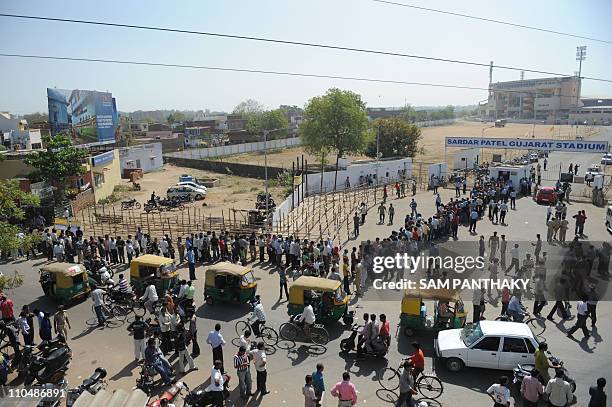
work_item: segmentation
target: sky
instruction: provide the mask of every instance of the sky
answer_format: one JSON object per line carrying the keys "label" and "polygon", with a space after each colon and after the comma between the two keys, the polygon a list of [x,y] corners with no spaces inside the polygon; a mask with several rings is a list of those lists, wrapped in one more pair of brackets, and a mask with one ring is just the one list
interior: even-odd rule
{"label": "sky", "polygon": [[[0,11],[6,13],[148,25],[337,45],[473,61],[571,74],[578,70],[575,54],[576,46],[587,45],[587,59],[583,64],[583,75],[612,79],[612,44],[590,41],[379,3],[371,0],[275,0],[202,0],[173,2],[153,0],[108,0],[103,2],[31,0],[1,0]],[[352,90],[362,95],[368,106],[437,105],[469,105],[487,98],[486,91],[360,82],[335,79],[305,78],[173,68],[115,65],[98,63],[19,59],[0,57],[0,110],[20,114],[47,110],[46,87],[89,89],[113,92],[120,111],[165,109],[231,111],[235,105],[248,98],[256,99],[270,109],[282,104],[303,106],[308,100],[332,87]],[[17,19],[0,17],[0,53],[14,53],[171,63],[361,77],[390,80],[452,84],[487,88],[488,68],[351,52],[309,48],[213,37]],[[523,0],[492,2],[487,0],[453,1],[395,0],[401,2],[529,25],[612,41],[612,2],[608,0],[581,1]],[[582,89],[583,96],[612,97],[612,84],[584,80]],[[519,80],[520,72],[494,69],[494,81]],[[526,72],[525,79],[546,76]]]}

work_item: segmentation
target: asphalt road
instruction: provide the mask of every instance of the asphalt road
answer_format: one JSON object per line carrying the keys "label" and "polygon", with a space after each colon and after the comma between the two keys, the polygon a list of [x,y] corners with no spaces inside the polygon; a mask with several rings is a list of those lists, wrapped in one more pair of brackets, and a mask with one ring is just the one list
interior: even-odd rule
{"label": "asphalt road", "polygon": [[[328,326],[332,339],[325,350],[298,343],[289,350],[287,343],[269,353],[268,365],[268,382],[271,394],[245,403],[238,399],[237,390],[232,393],[232,406],[277,406],[302,404],[301,388],[304,375],[314,372],[316,363],[321,362],[325,365],[325,382],[328,389],[341,378],[342,371],[349,371],[359,391],[359,405],[389,406],[384,400],[389,394],[380,391],[375,373],[388,364],[396,366],[401,358],[410,352],[410,342],[417,339],[425,348],[427,370],[433,369],[433,334],[421,333],[410,339],[400,333],[393,341],[387,360],[377,359],[358,360],[352,355],[344,356],[339,353],[339,340],[350,333],[339,323]],[[75,386],[98,366],[104,366],[108,371],[109,388],[132,389],[139,370],[133,360],[132,341],[124,327],[99,329],[89,327],[86,322],[94,317],[89,299],[72,307],[68,310],[72,326],[68,336],[75,355],[67,377],[70,384]],[[589,340],[571,340],[563,333],[573,324],[573,320],[560,324],[548,323],[544,335],[552,352],[563,359],[578,387],[576,394],[579,407],[587,404],[588,386],[593,384],[597,377],[609,375],[612,353],[609,335],[612,330],[612,303],[603,300],[598,307],[599,321]],[[216,322],[222,322],[222,332],[227,341],[224,353],[226,365],[231,365],[231,358],[237,348],[231,342],[235,337],[234,323],[248,314],[248,306],[224,305],[202,306],[203,278],[204,268],[199,266],[196,299],[200,345],[203,353],[195,360],[200,370],[191,372],[183,378],[191,387],[208,381],[212,358],[204,339]],[[458,374],[451,373],[438,366],[435,371],[444,384],[444,394],[439,400],[439,405],[489,406],[490,402],[484,392],[499,375],[507,372],[469,368]],[[546,209],[526,197],[517,201],[517,210],[509,213],[506,226],[493,225],[487,219],[478,224],[478,233],[488,237],[495,230],[512,240],[523,241],[527,248],[537,232],[545,235]],[[24,285],[9,294],[14,300],[16,310],[26,303],[53,312],[55,305],[43,296],[38,281],[38,267],[45,262],[43,258],[32,261],[20,261],[0,265],[0,269],[5,275],[17,270],[25,275]],[[258,292],[262,297],[270,325],[277,328],[287,320],[286,302],[278,300],[278,277],[272,268],[255,267],[258,280]],[[569,217],[579,209],[586,209],[588,218],[585,231],[590,240],[611,240],[604,226],[605,210],[586,203],[572,203],[568,213]],[[400,303],[391,301],[357,301],[353,298],[350,304],[356,305],[358,314],[365,312],[386,313],[393,328],[400,313]],[[590,162],[598,162],[598,155],[551,153],[549,159],[551,169],[560,163],[579,162],[582,174]],[[375,224],[372,212],[361,232],[361,239],[387,236],[393,227]],[[435,204],[431,193],[421,193],[416,196],[421,212],[431,213]],[[393,201],[396,208],[396,219],[402,219],[408,211],[409,198]],[[488,319],[499,315],[499,304],[490,304],[485,314]],[[478,240],[478,235],[470,235],[463,226],[459,232],[459,240]],[[606,130],[591,139],[612,139],[612,132]],[[454,191],[444,190],[442,194],[444,199],[454,195]],[[327,399],[325,406],[337,405],[334,401]],[[187,270],[183,268],[180,275],[187,277]],[[346,247],[350,249],[356,242],[349,242]],[[472,310],[468,300],[466,308]]]}

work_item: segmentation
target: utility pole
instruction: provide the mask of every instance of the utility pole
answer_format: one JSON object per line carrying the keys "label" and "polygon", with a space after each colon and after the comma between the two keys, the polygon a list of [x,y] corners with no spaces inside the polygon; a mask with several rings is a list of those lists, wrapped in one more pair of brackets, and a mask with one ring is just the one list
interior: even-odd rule
{"label": "utility pole", "polygon": [[578,46],[576,49],[576,60],[579,61],[578,80],[577,98],[576,103],[576,108],[578,108],[580,103],[581,89],[581,69],[582,63],[586,58],[586,46]]}
{"label": "utility pole", "polygon": [[377,128],[376,147],[376,165],[375,163],[376,169],[376,182],[378,185],[379,181],[379,176],[378,172],[379,166],[379,160],[380,156],[379,147],[380,127],[380,122]]}

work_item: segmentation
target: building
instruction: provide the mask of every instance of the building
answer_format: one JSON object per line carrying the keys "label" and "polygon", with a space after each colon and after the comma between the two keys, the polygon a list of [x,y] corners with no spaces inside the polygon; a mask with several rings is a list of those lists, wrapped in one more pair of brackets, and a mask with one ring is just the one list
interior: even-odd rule
{"label": "building", "polygon": [[221,144],[224,138],[224,133],[216,133],[213,127],[186,127],[184,130],[184,144],[185,148],[195,148]]}
{"label": "building", "polygon": [[42,135],[39,129],[34,130],[30,129],[27,121],[13,116],[8,112],[0,112],[0,142],[6,149],[11,151],[37,149],[42,148]]}
{"label": "building", "polygon": [[491,83],[487,104],[480,104],[480,111],[483,119],[494,120],[503,118],[518,119],[555,121],[559,119],[567,119],[572,109],[580,107],[580,80],[576,77],[554,77],[547,78]]}
{"label": "building", "polygon": [[581,101],[582,107],[579,107],[572,110],[569,115],[569,123],[572,124],[612,125],[612,99],[582,99]]}
{"label": "building", "polygon": [[142,170],[143,174],[163,168],[162,145],[161,141],[156,143],[152,143],[120,148],[119,151],[120,165],[121,173],[124,174],[124,170],[134,169],[138,168]]}

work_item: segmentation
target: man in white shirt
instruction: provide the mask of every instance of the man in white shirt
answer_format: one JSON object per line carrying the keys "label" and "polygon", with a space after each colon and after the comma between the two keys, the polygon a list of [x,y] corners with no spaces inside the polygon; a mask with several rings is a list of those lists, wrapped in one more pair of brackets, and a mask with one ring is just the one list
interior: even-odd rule
{"label": "man in white shirt", "polygon": [[573,395],[569,383],[563,380],[563,372],[560,368],[556,372],[555,378],[550,380],[546,385],[545,392],[548,396],[549,405],[555,407],[563,407],[568,406],[573,399]]}
{"label": "man in white shirt", "polygon": [[267,374],[266,366],[267,362],[267,358],[265,352],[265,346],[263,342],[259,342],[257,345],[257,349],[250,352],[249,353],[253,358],[257,376],[256,377],[257,389],[260,393],[260,397],[271,392],[266,388]]}
{"label": "man in white shirt", "polygon": [[304,323],[304,327],[303,329],[308,338],[310,336],[310,330],[312,326],[315,322],[316,318],[313,307],[308,302],[302,313],[299,319],[299,321]]}
{"label": "man in white shirt", "polygon": [[225,378],[223,372],[223,366],[222,361],[218,360],[214,360],[214,365],[211,371],[210,384],[206,389],[206,391],[212,393],[214,405],[218,406],[222,406],[224,401],[223,390],[224,390]]}
{"label": "man in white shirt", "polygon": [[220,332],[222,326],[216,322],[214,331],[210,331],[206,342],[210,345],[212,349],[213,361],[216,365],[217,360],[221,362],[220,370],[224,374],[223,359],[223,352],[222,348],[226,343],[226,342]]}
{"label": "man in white shirt", "polygon": [[506,386],[509,379],[505,376],[501,376],[499,379],[497,384],[494,384],[487,389],[487,393],[491,398],[494,402],[494,407],[510,407],[510,390]]}
{"label": "man in white shirt", "polygon": [[144,294],[140,299],[141,301],[145,301],[144,304],[145,308],[149,311],[149,313],[153,314],[154,310],[153,309],[153,304],[158,301],[158,296],[155,285],[153,283],[149,284],[145,290]]}
{"label": "man in white shirt", "polygon": [[164,257],[169,257],[169,247],[168,243],[165,239],[161,239],[161,240],[159,243],[159,247]]}
{"label": "man in white shirt", "polygon": [[103,300],[103,296],[105,291],[99,288],[95,288],[91,293],[92,300],[94,304],[94,308],[98,321],[98,327],[104,327],[105,322],[106,318],[104,314]]}
{"label": "man in white shirt", "polygon": [[505,271],[506,276],[510,270],[514,267],[515,269],[515,274],[518,274],[520,268],[519,255],[519,249],[518,251],[519,245],[515,244],[513,248],[510,250],[511,258],[511,263],[507,269]]}
{"label": "man in white shirt", "polygon": [[251,337],[251,330],[247,330],[240,336],[239,341],[239,347],[243,347],[248,351],[252,350],[251,349],[251,341],[250,337]]}
{"label": "man in white shirt", "polygon": [[586,296],[582,296],[581,301],[578,301],[577,306],[577,321],[575,325],[567,332],[567,337],[573,338],[573,333],[579,329],[582,329],[583,334],[585,339],[588,339],[590,336],[589,332],[587,328],[586,323],[589,314],[588,311],[588,307],[587,303],[588,299]]}

